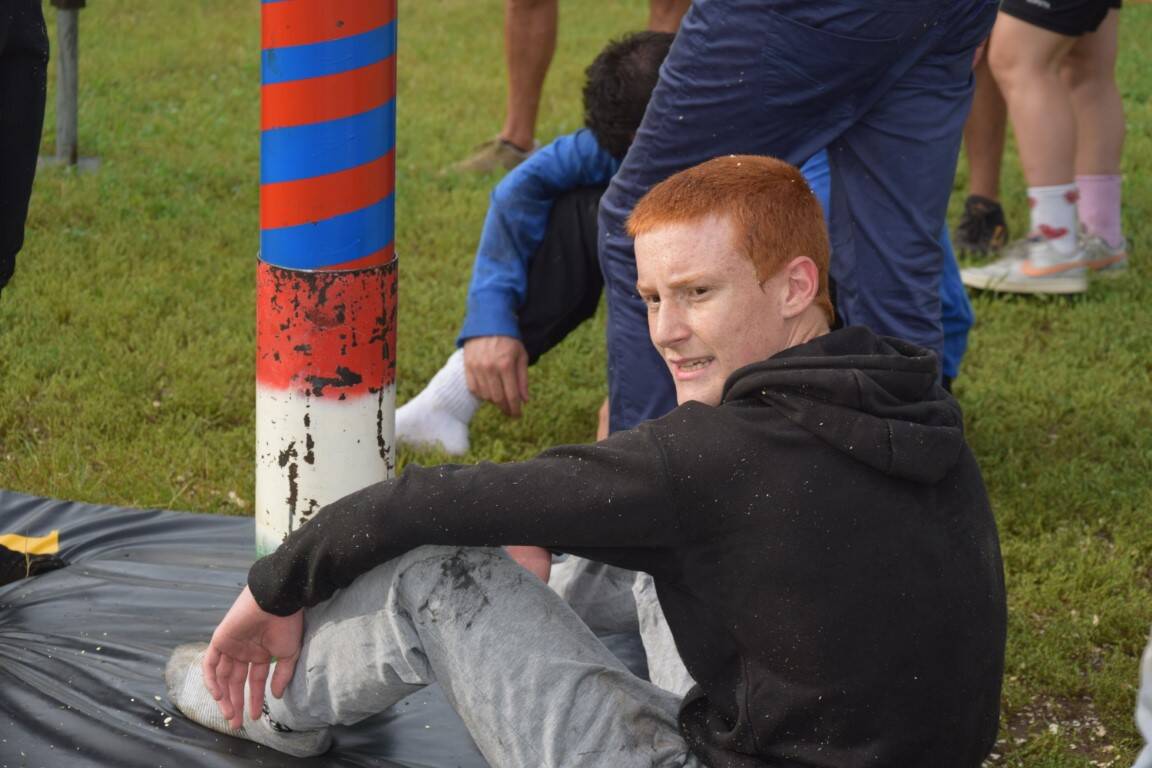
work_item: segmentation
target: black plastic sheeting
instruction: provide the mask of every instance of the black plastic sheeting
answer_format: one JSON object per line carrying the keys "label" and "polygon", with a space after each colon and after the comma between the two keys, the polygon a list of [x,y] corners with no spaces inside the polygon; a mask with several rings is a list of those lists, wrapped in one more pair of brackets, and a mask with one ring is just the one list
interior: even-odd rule
{"label": "black plastic sheeting", "polygon": [[[0,587],[0,768],[69,768],[87,766],[178,768],[261,766],[313,766],[403,768],[486,768],[461,721],[435,685],[424,689],[377,716],[349,728],[336,728],[333,750],[319,758],[295,759],[261,746],[209,731],[183,718],[166,697],[162,669],[172,649],[181,643],[206,640],[242,588],[254,554],[254,525],[252,519],[93,505],[46,499],[0,490],[0,532],[39,537],[60,530],[60,556],[71,565]],[[643,666],[636,638],[618,636],[604,639],[631,667]]]}
{"label": "black plastic sheeting", "polygon": [[62,559],[53,555],[37,554],[11,550],[0,544],[0,586],[31,576],[38,575],[66,566],[66,562]]}

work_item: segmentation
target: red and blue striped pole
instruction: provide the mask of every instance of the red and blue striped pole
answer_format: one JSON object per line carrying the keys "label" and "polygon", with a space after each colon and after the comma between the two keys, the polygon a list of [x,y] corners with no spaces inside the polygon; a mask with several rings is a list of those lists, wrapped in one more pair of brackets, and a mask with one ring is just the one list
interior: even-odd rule
{"label": "red and blue striped pole", "polygon": [[394,237],[396,0],[264,0],[262,6],[261,190],[260,201],[261,235],[257,296],[256,517],[258,554],[266,554],[325,504],[390,475],[393,465],[397,283]]}

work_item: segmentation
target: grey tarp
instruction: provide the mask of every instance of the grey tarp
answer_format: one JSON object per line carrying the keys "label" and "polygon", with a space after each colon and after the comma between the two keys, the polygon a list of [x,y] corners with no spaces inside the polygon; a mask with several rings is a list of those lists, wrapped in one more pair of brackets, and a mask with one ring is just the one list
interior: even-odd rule
{"label": "grey tarp", "polygon": [[[34,537],[60,531],[60,555],[70,566],[0,587],[0,767],[63,768],[90,766],[197,768],[235,766],[352,766],[462,768],[486,766],[463,726],[434,685],[355,727],[337,729],[333,751],[317,759],[294,759],[250,743],[211,732],[185,720],[165,697],[162,669],[173,646],[207,638],[242,587],[254,552],[254,525],[250,518],[122,508],[46,499],[0,490],[0,532]],[[642,665],[634,638],[616,636],[604,640],[632,666]]]}

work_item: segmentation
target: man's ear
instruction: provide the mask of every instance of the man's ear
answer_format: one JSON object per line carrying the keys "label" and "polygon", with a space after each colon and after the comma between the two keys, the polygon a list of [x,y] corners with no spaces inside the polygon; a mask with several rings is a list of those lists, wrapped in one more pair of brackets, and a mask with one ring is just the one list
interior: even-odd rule
{"label": "man's ear", "polygon": [[791,318],[799,315],[812,305],[819,289],[819,271],[814,261],[805,255],[795,258],[785,266],[781,273],[785,278],[785,288],[781,310],[785,318]]}

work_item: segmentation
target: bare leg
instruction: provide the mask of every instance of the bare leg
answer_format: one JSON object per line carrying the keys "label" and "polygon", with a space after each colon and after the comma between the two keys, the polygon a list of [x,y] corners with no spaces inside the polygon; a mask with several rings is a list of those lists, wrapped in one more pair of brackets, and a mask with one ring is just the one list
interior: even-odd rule
{"label": "bare leg", "polygon": [[1028,185],[1030,236],[1007,247],[1007,257],[993,264],[961,270],[963,283],[977,289],[1016,293],[1068,294],[1088,291],[1087,270],[1094,265],[1082,245],[1074,170],[1077,141],[1076,120],[1068,87],[1061,76],[1061,66],[1078,39],[1041,28],[1000,11],[990,41],[989,65],[1004,95],[1013,124],[1023,171]]}
{"label": "bare leg", "polygon": [[690,5],[691,0],[650,0],[650,7],[648,29],[652,31],[674,33],[678,30],[682,18]]}
{"label": "bare leg", "polygon": [[964,128],[964,141],[969,169],[969,194],[999,201],[1001,164],[1004,147],[1007,121],[1007,108],[1004,98],[988,64],[988,56],[984,55],[974,71],[976,83],[972,108]]}
{"label": "bare leg", "polygon": [[1112,9],[1097,31],[1079,39],[1065,60],[1062,72],[1071,96],[1077,127],[1077,147],[1075,159],[1077,186],[1080,196],[1078,213],[1086,230],[1097,237],[1088,239],[1092,252],[1092,266],[1107,269],[1107,274],[1117,274],[1126,262],[1125,242],[1122,233],[1121,208],[1121,163],[1125,132],[1123,104],[1115,82],[1119,13]]}
{"label": "bare leg", "polygon": [[1113,8],[1108,14],[1097,31],[1079,38],[1063,62],[1062,74],[1070,93],[1076,128],[1075,173],[1081,175],[1119,174],[1120,170],[1125,131],[1123,103],[1114,76],[1117,53],[1119,12]]}
{"label": "bare leg", "polygon": [[974,66],[975,86],[972,107],[964,127],[964,143],[969,171],[969,194],[965,202],[964,212],[956,228],[954,243],[959,251],[974,254],[997,253],[1007,241],[1008,229],[1002,208],[999,204],[1001,168],[1007,121],[1007,105],[989,66],[988,47],[987,43],[977,57]]}
{"label": "bare leg", "polygon": [[1004,95],[1013,124],[1024,174],[1029,187],[1062,185],[1073,183],[1076,146],[1076,122],[1068,90],[1060,75],[1060,65],[1077,40],[1038,27],[1000,12],[993,30],[989,53],[989,65]]}
{"label": "bare leg", "polygon": [[508,86],[505,123],[500,135],[502,139],[523,150],[531,150],[534,144],[535,126],[545,78],[556,47],[558,28],[558,0],[505,0],[505,52],[508,71]]}

